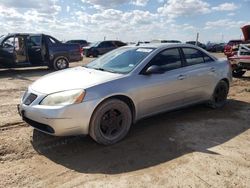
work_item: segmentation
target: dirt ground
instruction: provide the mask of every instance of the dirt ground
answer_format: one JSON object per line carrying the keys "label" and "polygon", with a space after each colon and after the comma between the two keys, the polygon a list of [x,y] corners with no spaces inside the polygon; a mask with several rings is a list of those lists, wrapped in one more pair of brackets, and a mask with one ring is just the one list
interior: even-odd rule
{"label": "dirt ground", "polygon": [[[128,136],[121,142],[112,146],[105,147],[97,144],[88,136],[64,137],[52,137],[34,130],[21,120],[17,113],[16,106],[19,102],[21,94],[26,90],[27,86],[40,77],[50,72],[47,68],[39,67],[38,68],[6,69],[0,69],[0,187],[120,187],[224,187],[250,187],[250,72],[243,78],[233,80],[228,102],[224,108],[213,110],[201,105],[155,116],[141,121],[133,126]],[[86,59],[82,62],[75,63],[70,66],[81,65],[90,61]]]}

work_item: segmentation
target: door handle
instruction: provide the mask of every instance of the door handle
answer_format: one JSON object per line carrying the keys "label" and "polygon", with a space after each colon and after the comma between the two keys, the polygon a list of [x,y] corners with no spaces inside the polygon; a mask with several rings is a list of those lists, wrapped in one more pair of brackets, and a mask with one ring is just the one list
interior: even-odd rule
{"label": "door handle", "polygon": [[178,80],[183,80],[187,77],[184,75],[180,75],[176,78],[178,78]]}
{"label": "door handle", "polygon": [[215,72],[217,70],[213,67],[211,68],[210,69],[211,72]]}

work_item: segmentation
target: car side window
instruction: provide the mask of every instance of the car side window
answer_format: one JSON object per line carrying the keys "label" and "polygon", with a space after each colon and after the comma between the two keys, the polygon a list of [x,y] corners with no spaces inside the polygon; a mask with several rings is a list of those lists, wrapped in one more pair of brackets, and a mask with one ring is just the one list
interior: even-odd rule
{"label": "car side window", "polygon": [[184,56],[186,60],[186,62],[188,66],[204,63],[204,60],[202,52],[196,49],[192,48],[183,48],[182,51],[183,49]]}
{"label": "car side window", "polygon": [[41,46],[41,41],[42,43],[41,38],[41,36],[30,36],[28,42],[28,46],[30,47],[37,46]]}
{"label": "car side window", "polygon": [[150,65],[156,65],[160,67],[166,71],[172,70],[175,69],[182,67],[182,62],[180,54],[178,48],[171,48],[173,49],[168,49],[163,51],[158,54],[151,60]]}
{"label": "car side window", "polygon": [[6,39],[5,38],[5,42],[4,40],[2,44],[3,48],[8,49],[14,49],[15,45],[15,40],[13,35],[12,37],[10,37]]}
{"label": "car side window", "polygon": [[56,42],[53,38],[49,37],[48,38],[49,42],[51,45],[56,44]]}
{"label": "car side window", "polygon": [[105,42],[102,42],[99,47],[103,48],[107,48],[115,46],[110,42],[108,41]]}

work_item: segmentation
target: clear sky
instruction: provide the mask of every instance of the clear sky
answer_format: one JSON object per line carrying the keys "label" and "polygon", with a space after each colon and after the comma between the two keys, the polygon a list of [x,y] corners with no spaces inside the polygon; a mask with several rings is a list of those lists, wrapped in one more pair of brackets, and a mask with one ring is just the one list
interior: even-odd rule
{"label": "clear sky", "polygon": [[132,41],[160,39],[177,39],[184,42],[188,40],[195,40],[196,32],[200,32],[200,41],[204,42],[211,41],[215,42],[226,41],[242,37],[240,27],[250,23],[250,0],[167,0],[0,0],[0,34],[4,34],[16,32],[20,32],[43,33],[50,34],[61,40],[78,39],[86,39],[89,41],[96,41],[105,39],[118,39],[127,42]]}

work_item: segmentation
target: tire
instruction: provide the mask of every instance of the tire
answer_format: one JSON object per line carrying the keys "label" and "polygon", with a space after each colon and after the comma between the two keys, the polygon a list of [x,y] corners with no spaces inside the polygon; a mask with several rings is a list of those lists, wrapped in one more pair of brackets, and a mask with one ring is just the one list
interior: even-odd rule
{"label": "tire", "polygon": [[52,66],[53,64],[53,69],[56,70],[61,70],[65,69],[69,67],[69,62],[67,58],[62,56],[60,57],[55,58],[55,61],[54,59]]}
{"label": "tire", "polygon": [[100,104],[95,111],[92,116],[90,124],[90,132],[89,130],[90,135],[97,143],[105,145],[109,145],[114,144],[118,142],[124,138],[127,134],[131,126],[132,122],[132,114],[130,109],[128,105],[124,102],[120,100],[116,99],[110,99]]}
{"label": "tire", "polygon": [[236,69],[232,71],[232,73],[233,77],[237,78],[241,78],[245,73],[247,71],[243,71],[240,69]]}
{"label": "tire", "polygon": [[222,107],[226,104],[228,94],[229,90],[229,86],[228,83],[227,83],[223,80],[221,80],[217,85],[215,88],[214,92],[213,93],[212,98],[209,102],[208,105],[209,107],[214,109]]}
{"label": "tire", "polygon": [[86,50],[84,53],[85,57],[90,57],[90,53]]}
{"label": "tire", "polygon": [[98,51],[97,52],[96,50],[92,52],[92,56],[94,57],[98,57],[99,54]]}

